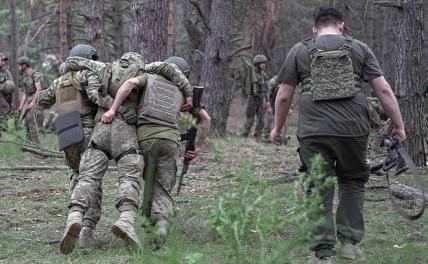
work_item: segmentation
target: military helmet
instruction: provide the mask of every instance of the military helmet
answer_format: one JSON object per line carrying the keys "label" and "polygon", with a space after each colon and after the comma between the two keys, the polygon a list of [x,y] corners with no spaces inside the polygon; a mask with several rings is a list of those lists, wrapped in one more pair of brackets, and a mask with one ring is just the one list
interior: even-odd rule
{"label": "military helmet", "polygon": [[254,65],[262,63],[267,63],[267,59],[265,55],[264,55],[259,54],[255,56],[253,60],[253,63]]}
{"label": "military helmet", "polygon": [[5,53],[1,52],[0,53],[0,59],[3,59],[1,60],[6,59],[7,61],[8,58]]}
{"label": "military helmet", "polygon": [[165,60],[165,62],[173,64],[175,64],[181,71],[186,77],[189,77],[190,73],[190,67],[186,60],[185,60],[181,57],[176,56],[172,56]]}
{"label": "military helmet", "polygon": [[125,61],[129,63],[130,64],[135,64],[140,65],[143,69],[145,66],[145,61],[142,55],[138,53],[134,52],[125,52],[120,59],[122,62]]}
{"label": "military helmet", "polygon": [[76,56],[85,58],[96,61],[99,57],[95,48],[89,45],[83,44],[78,44],[71,49],[69,53],[69,56]]}
{"label": "military helmet", "polygon": [[19,65],[23,64],[27,64],[25,65],[29,66],[31,65],[31,60],[27,57],[25,56],[21,56],[23,57],[18,58],[17,62]]}

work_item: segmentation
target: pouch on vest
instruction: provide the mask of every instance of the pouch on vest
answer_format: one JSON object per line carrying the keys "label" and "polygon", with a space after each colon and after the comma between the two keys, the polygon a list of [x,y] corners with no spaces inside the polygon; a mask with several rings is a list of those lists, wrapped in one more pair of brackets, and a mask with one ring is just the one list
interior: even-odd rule
{"label": "pouch on vest", "polygon": [[158,75],[149,74],[146,89],[142,96],[144,97],[139,106],[139,118],[151,120],[151,122],[163,125],[168,125],[173,127],[177,127],[179,110],[183,103],[183,95],[173,83]]}
{"label": "pouch on vest", "polygon": [[120,60],[118,61],[114,61],[112,64],[112,74],[109,87],[108,92],[112,97],[116,96],[117,91],[123,83],[127,80],[136,76],[138,72],[143,70],[140,65],[136,64],[129,64],[129,63],[125,61]]}
{"label": "pouch on vest", "polygon": [[311,76],[309,80],[304,80],[304,87],[309,86],[312,93],[312,97],[314,101],[330,100],[335,99],[345,99],[354,97],[360,89],[355,79],[351,57],[352,41],[352,37],[346,36],[345,44],[337,50],[329,51],[324,51],[315,47],[315,40],[306,41],[305,44],[308,46],[310,55],[312,59],[311,64]]}
{"label": "pouch on vest", "polygon": [[73,112],[80,112],[80,114],[85,115],[91,112],[91,108],[88,102],[85,101],[82,94],[82,88],[79,80],[79,76],[73,77],[70,72],[61,77],[61,82],[56,92],[56,108],[60,116],[66,113]]}
{"label": "pouch on vest", "polygon": [[54,123],[55,128],[58,135],[58,140],[59,150],[63,150],[69,146],[79,143],[83,141],[85,137],[80,114],[80,113],[76,111],[74,112],[70,112],[63,115],[57,117]]}

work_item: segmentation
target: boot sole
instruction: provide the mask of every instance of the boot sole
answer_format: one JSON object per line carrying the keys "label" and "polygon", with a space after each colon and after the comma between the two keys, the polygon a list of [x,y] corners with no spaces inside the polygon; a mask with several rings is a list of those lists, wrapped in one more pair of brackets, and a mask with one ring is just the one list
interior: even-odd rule
{"label": "boot sole", "polygon": [[67,232],[61,241],[60,246],[60,252],[63,254],[67,254],[71,253],[74,249],[75,247],[75,243],[80,233],[81,229],[81,224],[79,223],[73,223],[69,228]]}
{"label": "boot sole", "polygon": [[127,247],[133,249],[131,248],[136,248],[138,245],[138,243],[134,240],[124,231],[119,227],[115,225],[113,225],[111,230],[114,235],[119,238],[122,239]]}

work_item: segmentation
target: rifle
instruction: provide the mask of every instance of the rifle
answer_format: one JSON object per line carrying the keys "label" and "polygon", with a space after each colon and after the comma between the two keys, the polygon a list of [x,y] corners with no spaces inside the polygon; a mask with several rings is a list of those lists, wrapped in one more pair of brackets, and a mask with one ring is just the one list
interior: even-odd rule
{"label": "rifle", "polygon": [[[183,141],[187,141],[186,144],[185,153],[189,150],[194,151],[195,149],[195,143],[197,135],[197,127],[193,126],[186,132],[187,133],[181,135],[181,140]],[[197,118],[199,113],[200,107],[200,102],[202,97],[203,91],[203,87],[199,86],[194,86],[193,89],[193,107],[191,111],[192,115]],[[184,157],[182,171],[179,177],[177,192],[177,196],[179,194],[181,189],[182,183],[184,176],[187,172],[190,160],[188,158]]]}
{"label": "rifle", "polygon": [[[373,172],[382,169],[382,171],[386,173],[386,177],[387,185],[389,190],[389,195],[390,201],[393,207],[400,215],[409,220],[414,220],[418,219],[423,215],[427,202],[425,195],[424,184],[414,163],[402,145],[398,137],[394,137],[392,140],[386,139],[384,140],[384,144],[387,148],[388,152],[388,157],[380,164],[371,168],[370,171]],[[395,167],[396,169],[393,175],[398,176],[408,171],[412,174],[414,178],[422,197],[422,208],[415,214],[410,214],[405,211],[397,202],[392,192],[390,182],[389,171]],[[401,164],[404,160],[405,165]]]}

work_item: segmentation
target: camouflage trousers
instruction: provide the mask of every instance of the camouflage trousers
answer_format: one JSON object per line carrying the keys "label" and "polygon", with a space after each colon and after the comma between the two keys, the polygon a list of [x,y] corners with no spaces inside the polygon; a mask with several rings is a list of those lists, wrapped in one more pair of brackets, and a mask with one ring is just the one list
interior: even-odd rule
{"label": "camouflage trousers", "polygon": [[[64,149],[65,162],[68,167],[73,171],[70,177],[69,186],[70,197],[77,183],[79,174],[79,166],[82,156],[84,152],[87,148],[91,135],[92,131],[92,127],[84,127],[84,131],[85,139],[80,143],[72,145]],[[101,185],[97,192],[99,194],[100,200],[95,201],[87,210],[84,215],[83,222],[83,226],[86,226],[94,228],[100,220],[101,216],[101,204],[102,190]]]}
{"label": "camouflage trousers", "polygon": [[51,109],[47,109],[43,110],[43,120],[42,124],[41,129],[43,132],[44,133],[48,131],[53,131],[53,123],[55,119],[56,115],[55,111]]}
{"label": "camouflage trousers", "polygon": [[[265,139],[270,139],[270,134],[272,130],[274,125],[274,121],[275,113],[273,112],[271,113],[266,113],[266,116],[264,134]],[[287,144],[288,139],[287,136],[287,127],[285,123],[283,129],[281,136],[278,140],[278,143]]]}
{"label": "camouflage trousers", "polygon": [[89,147],[84,153],[81,160],[79,170],[79,175],[77,179],[77,183],[72,193],[69,207],[78,208],[83,212],[87,212],[88,208],[96,206],[101,207],[98,201],[101,201],[101,185],[102,179],[108,168],[109,158],[115,159],[118,167],[118,189],[115,204],[119,212],[126,211],[135,211],[139,209],[140,191],[140,185],[144,162],[143,157],[139,154],[125,154],[126,151],[138,149],[138,144],[135,126],[129,125],[125,122],[119,119],[114,119],[111,124],[99,123],[95,126],[90,140],[91,142]]}
{"label": "camouflage trousers", "polygon": [[[23,110],[25,115],[23,117],[25,124],[27,140],[28,140],[37,144],[40,144],[40,140],[39,135],[41,127],[41,125],[43,122],[43,113],[40,107],[36,106],[34,108],[28,111],[24,110]],[[32,97],[28,97],[27,100],[26,105],[28,106],[32,99]]]}
{"label": "camouflage trousers", "polygon": [[7,130],[8,126],[8,117],[10,110],[10,106],[6,99],[5,99],[3,95],[0,94],[0,136],[1,138],[1,133]]}
{"label": "camouflage trousers", "polygon": [[250,95],[247,99],[246,113],[246,117],[245,130],[243,135],[247,137],[250,133],[254,122],[255,117],[257,118],[257,122],[254,137],[258,137],[262,136],[263,128],[264,128],[265,114],[266,110],[265,109],[264,101],[262,97],[257,95]]}
{"label": "camouflage trousers", "polygon": [[173,200],[171,193],[176,181],[177,165],[179,150],[179,145],[172,141],[165,139],[150,139],[138,142],[141,150],[142,150],[146,166],[148,165],[147,161],[151,158],[151,150],[156,146],[160,149],[160,153],[157,158],[156,173],[154,179],[154,185],[152,197],[152,201],[150,220],[153,223],[159,220],[163,219],[168,221],[174,214]]}

